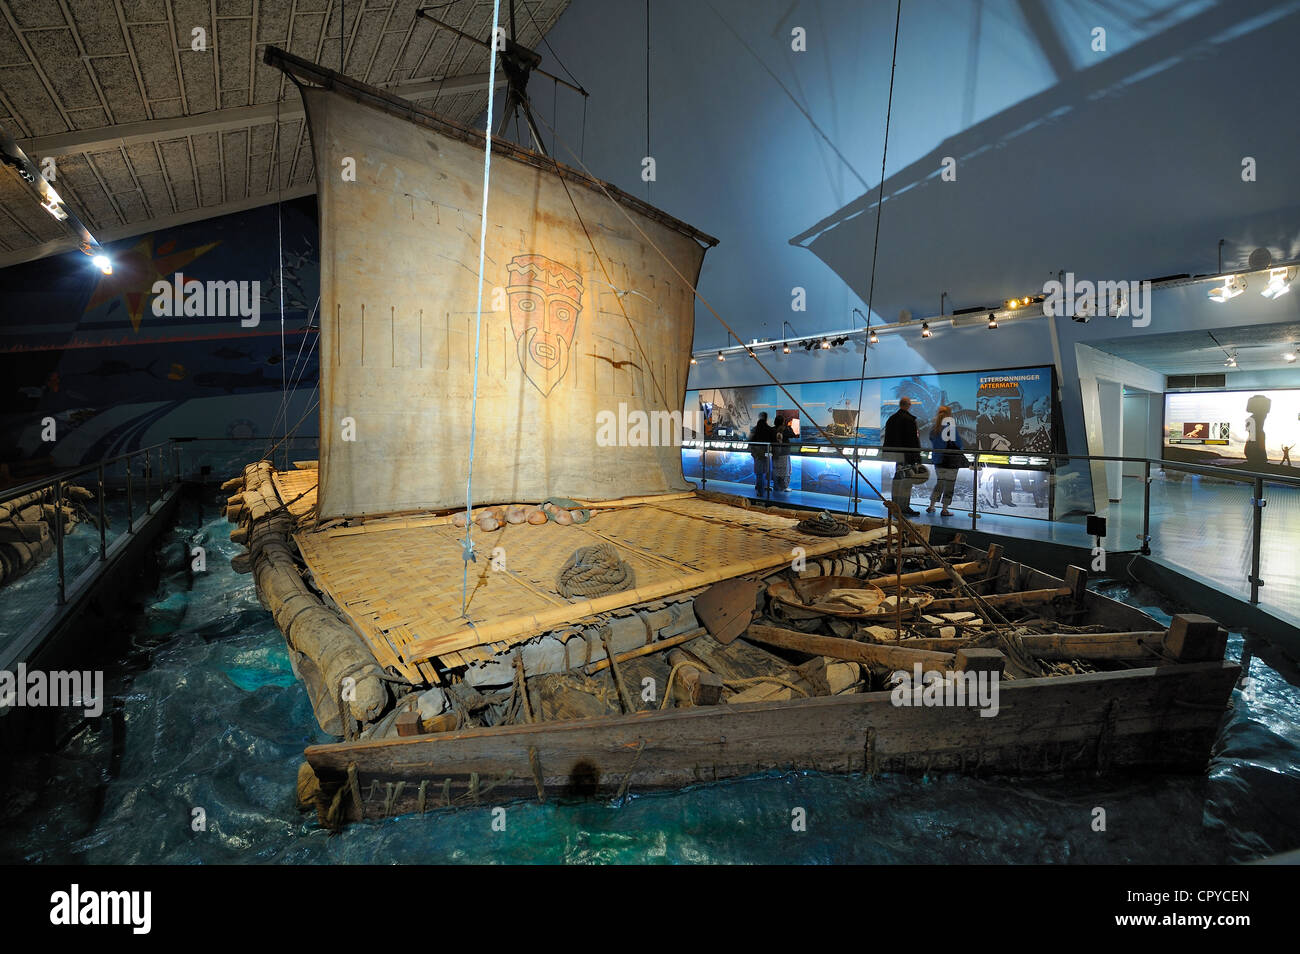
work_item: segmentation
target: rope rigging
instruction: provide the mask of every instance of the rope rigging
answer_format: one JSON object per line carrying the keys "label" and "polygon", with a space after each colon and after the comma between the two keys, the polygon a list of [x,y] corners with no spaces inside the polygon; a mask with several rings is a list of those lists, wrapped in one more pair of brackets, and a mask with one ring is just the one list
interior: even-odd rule
{"label": "rope rigging", "polygon": [[[468,597],[468,565],[475,557],[471,538],[472,482],[475,444],[483,299],[487,222],[490,181],[491,158],[493,138],[491,130],[493,115],[496,65],[496,50],[489,46],[489,76],[487,113],[485,123],[483,195],[481,212],[473,380],[466,494],[466,522],[463,548],[462,615],[467,615]],[[492,37],[496,37],[500,16],[500,0],[494,0]]]}
{"label": "rope rigging", "polygon": [[[878,198],[876,209],[875,234],[873,248],[867,309],[868,321],[873,312],[874,289],[881,221],[883,210],[883,192],[885,181],[885,174],[896,67],[899,30],[901,19],[901,0],[898,0],[891,63],[891,70],[885,124]],[[867,366],[868,346],[864,339],[858,406],[861,410],[865,386],[865,374]],[[861,437],[860,429],[854,424],[854,456],[857,457]],[[858,495],[854,492],[855,512]]]}

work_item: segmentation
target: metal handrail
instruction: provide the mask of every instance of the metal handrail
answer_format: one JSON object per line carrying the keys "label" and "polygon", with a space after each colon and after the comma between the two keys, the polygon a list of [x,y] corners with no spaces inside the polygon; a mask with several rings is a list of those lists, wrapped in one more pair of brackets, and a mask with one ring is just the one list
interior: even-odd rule
{"label": "metal handrail", "polygon": [[100,467],[113,464],[121,460],[137,456],[155,449],[172,445],[172,439],[155,444],[77,467],[67,469],[8,488],[0,489],[0,504],[15,497],[51,486],[57,481],[65,481]]}
{"label": "metal handrail", "polygon": [[[1281,474],[1266,474],[1234,468],[1142,457],[969,450],[964,448],[954,451],[970,459],[977,487],[981,467],[1002,466],[1008,457],[1046,460],[1046,464],[1010,464],[1012,468],[1044,469],[1054,476],[1060,462],[1141,463],[1143,470],[1142,532],[1138,536],[1141,555],[1151,556],[1151,487],[1153,467],[1251,485],[1251,559],[1247,580],[1250,590],[1249,603],[1258,606],[1260,588],[1265,584],[1260,575],[1262,559],[1263,509],[1267,504],[1265,493],[1267,483],[1300,489],[1300,478]],[[868,459],[883,463],[890,462],[890,455],[908,453],[921,455],[943,453],[943,449],[843,443],[835,442],[808,444],[796,441],[781,444],[785,447],[826,448],[849,452],[846,456]],[[765,456],[772,458],[773,442],[751,441],[739,438],[696,438],[683,441],[684,448],[707,451],[711,448],[743,454],[751,446],[766,447]],[[860,500],[855,467],[853,484],[849,496],[856,514]],[[971,528],[977,529],[979,500],[976,492],[971,503]],[[702,454],[702,484],[707,486],[708,474],[707,454]],[[1048,511],[1054,514],[1055,506],[1052,502]],[[806,457],[796,452],[789,456]],[[984,458],[998,458],[994,463]]]}
{"label": "metal handrail", "polygon": [[[106,468],[122,460],[126,460],[127,535],[134,532],[134,496],[132,459],[143,456],[145,463],[145,514],[152,512],[153,502],[150,498],[149,475],[153,468],[152,454],[157,451],[159,466],[159,480],[156,486],[160,501],[164,495],[166,485],[161,479],[164,456],[163,448],[171,449],[173,458],[177,450],[171,439],[62,471],[0,491],[0,503],[38,491],[51,490],[53,494],[55,508],[53,532],[57,563],[57,605],[65,605],[67,593],[66,566],[62,509],[67,485],[76,477],[92,472],[96,475],[99,534],[98,562],[107,561],[106,506]],[[179,482],[179,468],[172,466],[172,483]]]}
{"label": "metal handrail", "polygon": [[[954,452],[978,459],[1008,457],[1044,458],[1050,461],[1087,461],[1139,463],[1167,469],[1177,469],[1200,475],[1232,480],[1244,483],[1252,483],[1258,479],[1300,487],[1300,476],[1260,473],[1241,469],[1154,458],[1027,451],[981,451],[963,448]],[[944,453],[948,451],[924,446],[920,448],[877,444],[827,443],[809,443],[794,441],[781,446],[835,447],[845,451],[874,449],[880,453],[871,456],[877,458],[886,453],[919,453],[923,454]],[[683,446],[690,448],[700,445],[764,445],[768,443],[739,438],[694,438],[683,441]],[[1011,466],[1030,468],[1037,465],[1020,464]],[[855,455],[850,452],[849,456],[869,456],[859,453]],[[732,447],[728,449],[740,452],[740,448]]]}

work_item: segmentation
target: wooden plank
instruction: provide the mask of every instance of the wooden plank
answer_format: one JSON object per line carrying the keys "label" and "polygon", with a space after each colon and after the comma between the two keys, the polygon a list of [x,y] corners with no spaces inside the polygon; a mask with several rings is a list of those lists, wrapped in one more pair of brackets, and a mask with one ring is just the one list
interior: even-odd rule
{"label": "wooden plank", "polygon": [[[949,580],[947,569],[941,567],[897,575],[889,575],[872,578],[868,582],[885,589],[924,584],[940,583]],[[964,576],[978,576],[985,572],[988,564],[984,561],[972,561],[953,565],[951,569]]]}
{"label": "wooden plank", "polygon": [[951,653],[905,648],[895,645],[885,645],[806,633],[760,624],[752,624],[745,634],[748,638],[781,648],[870,665],[909,670],[918,662],[926,670],[952,669],[956,657]]}
{"label": "wooden plank", "polygon": [[[305,754],[323,785],[337,787],[353,763],[365,789],[371,780],[454,779],[463,790],[465,778],[492,779],[501,798],[534,790],[527,752],[534,747],[546,772],[546,786],[593,796],[630,782],[631,788],[676,787],[774,769],[840,771],[918,767],[1022,771],[1057,771],[1069,757],[1084,770],[1099,762],[1192,770],[1202,768],[1240,667],[1230,663],[1213,662],[1063,677],[1001,682],[997,717],[982,717],[977,707],[912,707],[895,705],[889,692],[637,713],[629,716],[442,733],[438,736],[312,746]],[[1025,765],[1025,756],[1058,753],[1060,757]]]}
{"label": "wooden plank", "polygon": [[[982,603],[996,607],[1034,608],[1072,595],[1072,590],[1068,587],[1062,586],[1054,588],[1046,588],[1012,593],[992,594],[982,597]],[[926,606],[924,611],[928,614],[935,615],[940,613],[964,611],[977,612],[981,609],[980,603],[969,597],[963,598],[941,598]]]}
{"label": "wooden plank", "polygon": [[1154,665],[1159,659],[1165,631],[1144,631],[1139,632],[1077,634],[1051,634],[1022,636],[1021,641],[1027,652],[1038,658],[1053,661],[1068,661],[1076,658],[1142,661]]}

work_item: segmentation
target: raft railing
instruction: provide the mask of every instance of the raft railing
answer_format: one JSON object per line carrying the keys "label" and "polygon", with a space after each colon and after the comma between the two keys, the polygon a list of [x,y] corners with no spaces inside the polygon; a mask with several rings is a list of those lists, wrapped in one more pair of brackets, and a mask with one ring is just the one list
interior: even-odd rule
{"label": "raft railing", "polygon": [[[968,514],[947,519],[966,522],[976,531],[982,518],[1013,517],[1072,527],[1080,540],[1118,552],[1134,551],[1210,580],[1252,605],[1268,604],[1300,617],[1300,572],[1292,555],[1300,541],[1300,466],[1295,474],[1254,472],[1245,468],[1141,457],[962,450],[968,464],[959,471],[952,507]],[[788,492],[793,503],[816,495],[816,502],[857,515],[863,502],[882,498],[863,484],[839,454],[861,460],[863,473],[886,498],[897,456],[918,449],[872,444],[852,445],[848,440],[836,446],[817,442],[784,444],[802,479],[810,461],[823,461],[833,489],[801,479]],[[770,492],[775,445],[740,438],[686,439],[681,443],[688,477],[707,489],[709,480],[758,485],[759,476],[748,461],[754,448],[767,463],[764,490]],[[933,458],[942,452],[924,448],[919,451],[929,473],[912,488],[934,489],[936,476]],[[1124,500],[1125,480],[1141,480],[1142,500],[1140,509]],[[1093,487],[1104,480],[1110,497],[1100,508],[1094,504]],[[1260,600],[1266,578],[1271,580],[1276,598]],[[1099,515],[1107,520],[1100,535],[1088,523]],[[1015,503],[1012,496],[1029,497],[1032,503]],[[1125,548],[1125,540],[1136,540],[1137,547]],[[1104,478],[1095,469],[1110,468]]]}

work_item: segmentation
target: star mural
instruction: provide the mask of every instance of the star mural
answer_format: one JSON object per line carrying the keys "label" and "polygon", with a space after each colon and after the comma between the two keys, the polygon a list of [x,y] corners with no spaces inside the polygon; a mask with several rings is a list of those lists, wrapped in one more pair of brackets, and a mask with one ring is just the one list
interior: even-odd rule
{"label": "star mural", "polygon": [[221,243],[213,242],[180,251],[175,250],[176,241],[166,241],[154,249],[154,236],[147,236],[128,250],[113,254],[113,273],[99,278],[83,314],[88,314],[106,303],[120,301],[128,313],[133,329],[137,332],[150,299],[154,283],[160,280],[172,281],[175,273]]}

